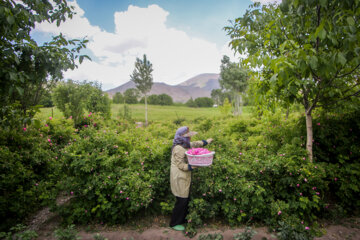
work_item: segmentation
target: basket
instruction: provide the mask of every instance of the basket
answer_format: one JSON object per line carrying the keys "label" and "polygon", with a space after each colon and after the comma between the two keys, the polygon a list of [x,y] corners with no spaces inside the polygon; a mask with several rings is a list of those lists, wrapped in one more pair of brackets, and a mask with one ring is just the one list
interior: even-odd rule
{"label": "basket", "polygon": [[185,154],[187,155],[188,161],[189,164],[195,166],[209,166],[212,164],[213,160],[213,159],[215,152],[211,152],[211,153],[200,155],[193,155],[186,153]]}

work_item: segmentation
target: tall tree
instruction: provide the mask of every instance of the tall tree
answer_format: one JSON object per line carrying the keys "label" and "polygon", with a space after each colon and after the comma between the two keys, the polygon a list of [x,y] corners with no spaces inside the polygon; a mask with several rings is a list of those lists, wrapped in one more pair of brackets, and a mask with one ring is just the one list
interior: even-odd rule
{"label": "tall tree", "polygon": [[360,94],[359,68],[360,64],[360,1],[326,0],[315,1],[305,0],[283,0],[280,5],[264,5],[261,9],[259,4],[253,4],[243,17],[236,19],[232,26],[224,27],[232,39],[231,45],[235,51],[248,56],[242,63],[243,66],[256,72],[254,76],[259,75],[257,87],[263,99],[276,99],[286,103],[298,102],[303,105],[306,118],[307,136],[307,142],[306,146],[310,161],[313,161],[313,139],[312,116],[313,110],[319,107],[330,108],[339,103],[346,101],[350,102]]}
{"label": "tall tree", "polygon": [[0,82],[1,86],[0,95],[0,108],[19,101],[24,115],[27,115],[27,110],[31,107],[38,104],[43,93],[62,78],[62,73],[68,69],[74,69],[76,66],[76,58],[83,62],[85,55],[79,55],[80,50],[85,47],[86,40],[66,40],[62,34],[54,37],[51,41],[40,45],[31,37],[30,33],[37,23],[46,22],[55,22],[58,26],[68,18],[72,18],[73,14],[73,7],[70,7],[65,0],[57,0],[53,1],[45,0],[39,1],[25,0],[21,1],[5,0],[0,0]]}
{"label": "tall tree", "polygon": [[147,95],[150,90],[151,90],[153,83],[152,70],[153,72],[152,65],[147,59],[145,53],[142,60],[138,58],[136,60],[135,64],[135,68],[132,75],[130,76],[131,80],[135,83],[136,87],[143,95],[145,99],[145,126],[149,125],[148,124],[147,111]]}
{"label": "tall tree", "polygon": [[230,90],[234,93],[235,105],[234,115],[241,115],[242,94],[245,92],[247,85],[248,74],[237,64],[230,61],[230,59],[228,56],[224,55],[221,61],[220,73],[220,77],[219,82],[222,89]]}
{"label": "tall tree", "polygon": [[211,97],[218,106],[220,106],[221,102],[221,100],[222,90],[220,89],[213,89],[211,92]]}

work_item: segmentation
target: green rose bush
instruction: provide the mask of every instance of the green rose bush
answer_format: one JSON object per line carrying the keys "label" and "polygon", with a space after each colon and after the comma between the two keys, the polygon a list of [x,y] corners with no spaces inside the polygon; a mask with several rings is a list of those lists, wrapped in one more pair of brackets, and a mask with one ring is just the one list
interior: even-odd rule
{"label": "green rose bush", "polygon": [[[196,229],[203,226],[211,219],[222,219],[231,225],[261,223],[281,232],[283,237],[292,235],[311,236],[317,232],[316,219],[332,217],[341,210],[343,215],[354,213],[359,209],[359,189],[360,183],[359,144],[360,121],[356,112],[345,116],[325,113],[319,113],[314,120],[314,163],[309,162],[305,148],[306,137],[305,120],[304,116],[294,115],[286,120],[281,113],[272,115],[263,115],[261,120],[255,117],[247,118],[200,118],[184,124],[199,132],[191,141],[211,138],[215,140],[205,148],[216,152],[213,163],[210,167],[204,167],[193,170],[190,197],[191,197],[186,234],[191,237],[196,233]],[[147,128],[137,127],[134,123],[121,120],[108,120],[95,113],[88,113],[74,129],[72,119],[47,119],[40,128],[30,127],[26,131],[19,129],[14,132],[1,135],[2,184],[6,190],[1,197],[2,215],[11,213],[25,216],[33,206],[54,198],[58,192],[63,192],[70,197],[70,202],[54,209],[63,217],[66,224],[76,223],[85,224],[89,223],[120,224],[132,218],[146,214],[170,214],[174,203],[174,198],[170,192],[169,173],[172,139],[178,126],[172,123],[150,123]],[[5,213],[5,204],[11,204],[12,208]],[[26,206],[30,209],[24,207],[24,195]]]}

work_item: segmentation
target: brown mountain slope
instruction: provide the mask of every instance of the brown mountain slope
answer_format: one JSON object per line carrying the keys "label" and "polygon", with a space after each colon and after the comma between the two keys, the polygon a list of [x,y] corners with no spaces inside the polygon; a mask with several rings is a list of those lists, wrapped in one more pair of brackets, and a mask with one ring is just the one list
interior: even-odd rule
{"label": "brown mountain slope", "polygon": [[[220,74],[201,74],[194,77],[184,82],[174,86],[163,83],[155,82],[154,83],[151,90],[149,94],[162,94],[164,93],[169,95],[173,98],[174,102],[185,102],[192,97],[194,99],[200,97],[210,97],[212,89],[216,89],[220,88],[218,80]],[[131,88],[135,88],[134,82],[130,81],[120,86],[106,91],[111,97],[117,92],[124,93],[127,89]]]}

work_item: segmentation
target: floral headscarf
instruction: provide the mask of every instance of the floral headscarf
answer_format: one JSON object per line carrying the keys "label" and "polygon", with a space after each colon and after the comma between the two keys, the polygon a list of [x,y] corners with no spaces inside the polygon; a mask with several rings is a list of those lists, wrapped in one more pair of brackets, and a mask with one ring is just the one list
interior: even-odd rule
{"label": "floral headscarf", "polygon": [[175,136],[173,140],[173,144],[172,149],[177,145],[180,145],[184,147],[185,148],[190,148],[190,137],[185,137],[181,136],[183,135],[189,131],[189,128],[187,126],[183,126],[183,127],[178,128],[175,134]]}

